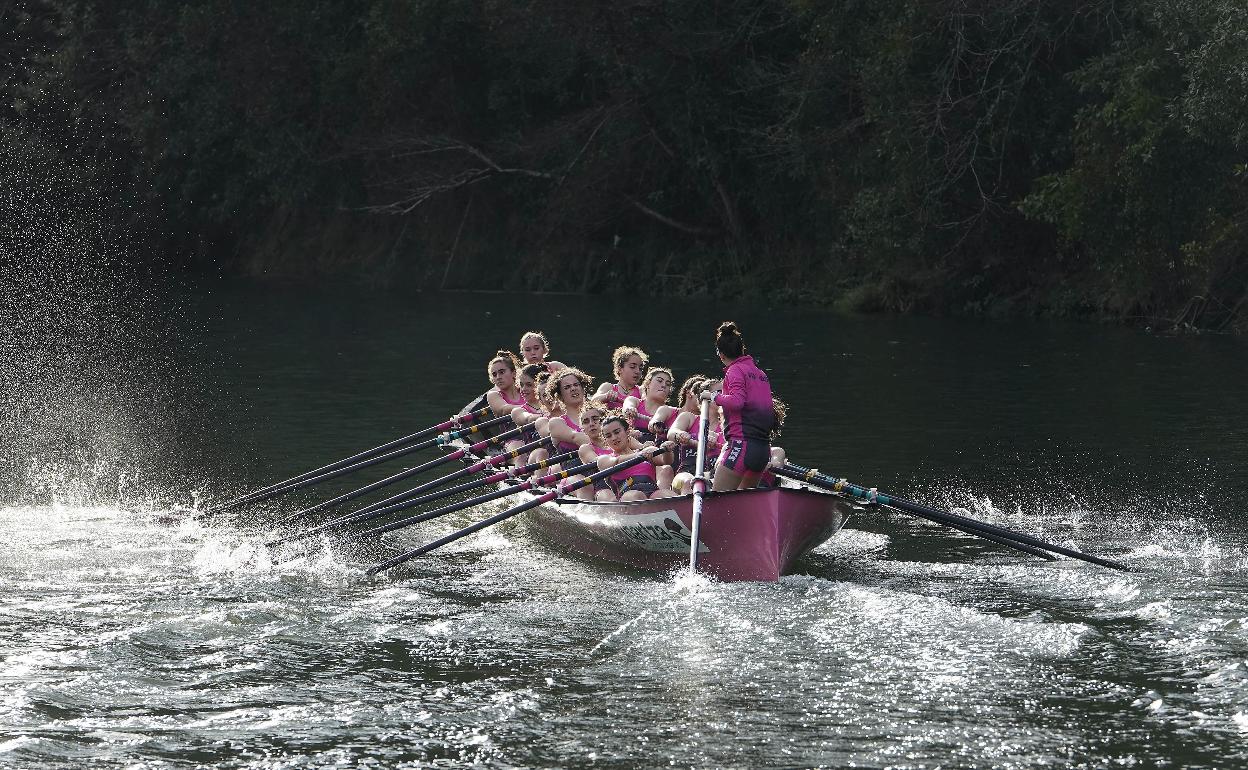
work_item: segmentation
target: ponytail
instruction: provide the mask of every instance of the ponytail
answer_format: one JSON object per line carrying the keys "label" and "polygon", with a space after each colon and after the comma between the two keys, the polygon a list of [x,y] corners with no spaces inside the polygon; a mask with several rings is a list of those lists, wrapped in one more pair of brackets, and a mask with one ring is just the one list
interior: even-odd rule
{"label": "ponytail", "polygon": [[727,358],[734,359],[744,356],[746,348],[739,329],[734,321],[725,321],[719,325],[716,334],[716,349]]}
{"label": "ponytail", "polygon": [[516,355],[507,350],[499,349],[494,356],[487,364],[487,376],[489,375],[494,363],[498,361],[503,361],[514,374],[517,371],[519,362]]}

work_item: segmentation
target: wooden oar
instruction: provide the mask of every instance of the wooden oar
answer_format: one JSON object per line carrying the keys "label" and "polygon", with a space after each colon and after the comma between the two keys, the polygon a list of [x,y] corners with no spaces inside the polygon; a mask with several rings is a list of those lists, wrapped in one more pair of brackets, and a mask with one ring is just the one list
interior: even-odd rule
{"label": "wooden oar", "polygon": [[[576,456],[572,451],[520,467],[506,470],[463,484],[398,504],[375,510],[364,510],[325,523],[306,531],[290,536],[273,540],[265,543],[266,547],[274,547],[280,544],[302,540],[320,533],[371,520],[399,511],[499,482],[511,478],[521,477],[564,461]],[[487,465],[484,461],[466,469],[476,473]],[[469,501],[468,505],[475,504],[480,501]]]}
{"label": "wooden oar", "polygon": [[[572,492],[597,480],[626,469],[650,458],[640,453],[637,456],[604,470],[588,475],[559,489],[552,490],[514,507],[457,531],[451,534],[379,564],[367,570],[367,574],[375,575],[435,549],[555,499],[561,494]],[[595,467],[593,463],[580,468]]]}
{"label": "wooden oar", "polygon": [[1032,553],[1028,546],[1126,572],[1136,572],[1130,567],[1118,562],[1087,554],[1035,538],[1028,535],[951,513],[938,510],[853,484],[844,479],[838,479],[798,465],[787,463],[784,467],[771,469],[777,474],[816,485],[832,491],[847,493],[856,498],[869,502],[873,502],[939,523],[959,528],[964,531],[1021,551]]}
{"label": "wooden oar", "polygon": [[[342,519],[361,520],[361,515],[376,512],[381,515],[428,502],[429,497],[413,500],[412,505],[398,505],[405,500],[409,500],[430,489],[435,489],[458,479],[516,458],[525,453],[531,452],[544,444],[548,440],[540,437],[538,441],[527,443],[508,452],[503,452],[438,478],[423,483],[387,498],[365,505],[345,515]],[[282,524],[286,519],[277,519],[273,524]],[[332,525],[341,519],[335,519],[325,525]],[[432,499],[437,499],[438,495],[433,495]],[[554,465],[552,461],[547,465]],[[473,446],[480,447],[479,443]],[[286,540],[277,540],[278,543]]]}
{"label": "wooden oar", "polygon": [[[539,487],[549,486],[577,474],[596,468],[596,463],[587,463],[561,470],[542,477],[526,480],[494,491],[481,496],[449,505],[361,532],[360,536],[378,535],[414,524],[440,517],[444,515]],[[496,474],[495,482],[503,480],[497,476],[506,474]]]}
{"label": "wooden oar", "polygon": [[706,489],[706,481],[704,475],[706,465],[709,407],[710,401],[702,398],[700,408],[699,429],[693,486],[693,493],[689,563],[691,572],[696,574],[700,541],[700,525]]}
{"label": "wooden oar", "polygon": [[253,498],[280,488],[369,458],[431,435],[477,420],[493,413],[488,407],[460,415],[438,424],[379,446],[249,493],[215,507],[206,510],[200,515],[220,512],[236,506],[251,502]]}
{"label": "wooden oar", "polygon": [[467,447],[456,450],[417,466],[407,469],[396,474],[275,520],[271,526],[277,526],[341,504],[402,480],[459,459],[470,453],[475,454],[482,452],[491,444],[501,443],[522,433],[523,428],[514,428],[510,430]]}
{"label": "wooden oar", "polygon": [[[444,498],[461,492],[468,491],[509,479],[516,479],[542,469],[549,468],[567,461],[577,459],[577,452],[568,452],[521,467],[505,470],[444,490],[404,501],[374,510],[363,510],[352,516],[352,523],[364,520],[369,520]],[[572,469],[556,478],[562,478],[579,471]]]}
{"label": "wooden oar", "polygon": [[406,447],[347,466],[305,479],[253,497],[246,501],[246,504],[254,504],[300,489],[315,485],[347,474],[437,445],[441,445],[478,432],[492,425],[511,420],[510,414],[479,423],[473,426]]}
{"label": "wooden oar", "polygon": [[[396,504],[411,499],[430,489],[433,489],[455,480],[481,471],[489,467],[496,466],[546,444],[546,439],[539,439],[516,449],[496,455],[442,477],[425,482],[403,492],[365,506],[330,522],[326,522],[323,526],[331,526],[341,520],[350,519],[357,522],[361,515],[377,511],[382,515],[391,511],[410,507],[410,505],[400,506]],[[462,457],[465,453],[474,453],[486,442],[480,442],[464,452],[458,450],[452,454]],[[292,515],[275,521],[272,525],[281,525],[296,515]],[[427,502],[429,498],[422,498],[412,504]],[[275,542],[285,542],[283,539]]]}

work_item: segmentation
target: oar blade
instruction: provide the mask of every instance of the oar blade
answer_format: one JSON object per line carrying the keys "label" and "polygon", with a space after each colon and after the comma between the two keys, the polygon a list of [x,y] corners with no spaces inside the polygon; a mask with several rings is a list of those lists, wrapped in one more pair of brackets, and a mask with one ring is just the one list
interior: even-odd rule
{"label": "oar blade", "polygon": [[787,463],[784,467],[773,469],[777,474],[816,485],[869,502],[873,502],[959,529],[1025,552],[1029,549],[1039,549],[1125,572],[1138,571],[1125,564],[1047,542],[1031,536],[969,518],[931,508],[851,483],[844,479],[838,479],[799,465]]}

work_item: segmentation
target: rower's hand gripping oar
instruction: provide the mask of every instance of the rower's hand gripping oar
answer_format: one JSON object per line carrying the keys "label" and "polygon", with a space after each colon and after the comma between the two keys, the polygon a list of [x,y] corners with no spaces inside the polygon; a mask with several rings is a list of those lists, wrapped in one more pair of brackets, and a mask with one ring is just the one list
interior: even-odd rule
{"label": "rower's hand gripping oar", "polygon": [[[375,510],[357,512],[323,524],[298,534],[265,542],[266,547],[274,547],[280,544],[302,540],[320,533],[375,519],[403,510],[511,478],[517,478],[560,463],[574,457],[575,453],[569,452],[520,467],[506,470],[425,496]],[[489,500],[479,497],[421,515],[431,518]],[[504,494],[492,493],[490,499],[495,499],[521,490],[510,486]],[[483,462],[471,467],[475,473],[480,470]],[[380,530],[370,530],[361,534],[375,534]],[[410,519],[405,519],[405,523],[416,523]],[[572,469],[563,475],[579,471]]]}
{"label": "rower's hand gripping oar", "polygon": [[1019,550],[1027,550],[1025,546],[1030,546],[1120,571],[1135,572],[1131,567],[1118,562],[1087,554],[1035,538],[1028,535],[948,512],[941,511],[853,484],[844,479],[837,479],[820,473],[816,470],[788,463],[780,468],[772,468],[775,473],[794,479],[811,483],[836,492],[847,493],[856,498],[869,502],[873,502],[939,523],[951,526]]}
{"label": "rower's hand gripping oar", "polygon": [[304,488],[384,462],[479,432],[485,428],[512,419],[510,415],[500,417],[485,421],[455,432],[406,447],[344,467],[302,480],[251,498],[245,502],[252,504],[273,498],[295,490]]}
{"label": "rower's hand gripping oar", "polygon": [[706,488],[705,472],[708,443],[708,423],[710,399],[701,398],[699,428],[693,485],[689,565],[690,571],[696,574],[700,541],[700,526]]}
{"label": "rower's hand gripping oar", "polygon": [[[374,575],[483,529],[555,499],[559,495],[573,492],[596,481],[650,459],[648,455],[640,453],[635,457],[567,484],[561,484],[559,488],[552,490],[514,507],[457,531],[451,534],[408,552],[381,563],[367,570],[367,574]],[[596,467],[596,464],[588,464],[580,468]],[[557,475],[544,477],[542,481],[552,478]]]}
{"label": "rower's hand gripping oar", "polygon": [[[438,458],[369,484],[357,489],[280,518],[273,522],[270,526],[277,526],[288,522],[338,505],[394,483],[463,457],[470,452],[474,454],[485,450],[489,445],[502,443],[522,433],[523,428],[514,428],[499,435],[448,453]],[[434,440],[439,444],[449,443],[454,433]]]}
{"label": "rower's hand gripping oar", "polygon": [[254,491],[222,504],[203,511],[200,515],[219,513],[239,505],[247,504],[256,500],[259,496],[312,477],[346,466],[391,450],[433,434],[439,433],[490,415],[492,411],[488,407],[460,415],[433,426],[343,459]]}

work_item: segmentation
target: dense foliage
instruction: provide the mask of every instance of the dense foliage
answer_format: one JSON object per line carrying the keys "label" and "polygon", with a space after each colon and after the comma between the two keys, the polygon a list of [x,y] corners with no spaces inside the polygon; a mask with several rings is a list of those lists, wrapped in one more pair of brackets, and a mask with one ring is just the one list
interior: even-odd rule
{"label": "dense foliage", "polygon": [[753,294],[837,302],[858,309],[1105,314],[1200,328],[1230,327],[1248,297],[1248,192],[1245,186],[1248,102],[1248,11],[1239,0],[634,0],[614,4],[550,0],[277,0],[273,2],[122,0],[107,2],[0,2],[0,25],[19,32],[4,51],[3,143],[71,158],[94,183],[117,191],[118,214],[171,252],[249,272],[289,276],[347,273],[445,288],[500,284],[545,290],[596,291],[654,283],[666,291]]}

